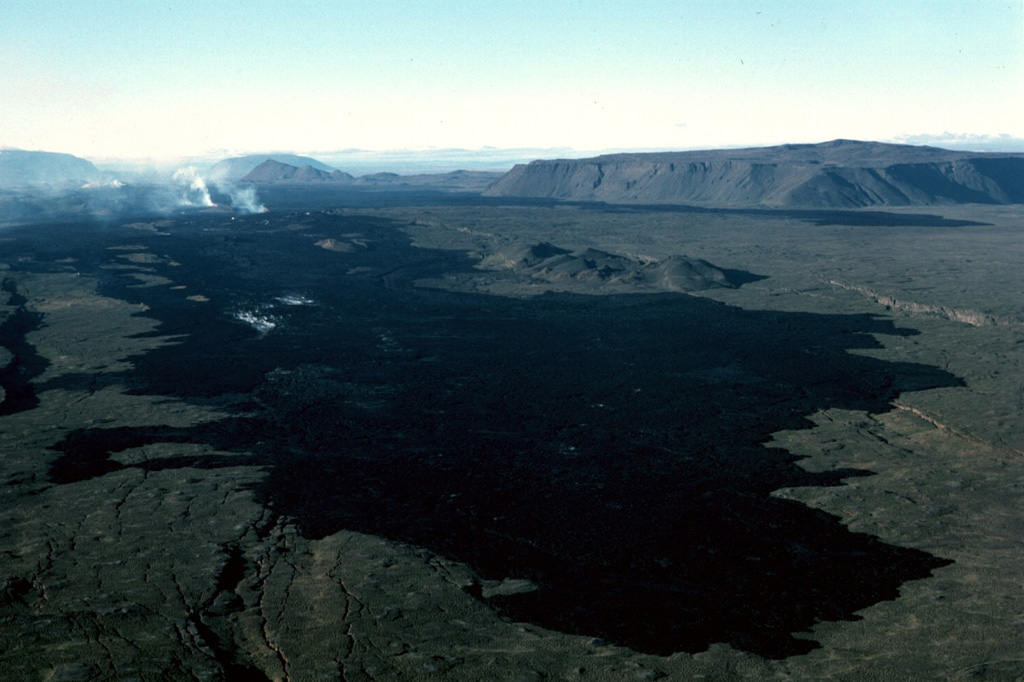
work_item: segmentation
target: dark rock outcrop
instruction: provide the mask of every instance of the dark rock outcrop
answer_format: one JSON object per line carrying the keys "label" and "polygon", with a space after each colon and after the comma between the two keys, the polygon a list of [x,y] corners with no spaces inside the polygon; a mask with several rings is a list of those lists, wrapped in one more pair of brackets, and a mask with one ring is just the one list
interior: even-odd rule
{"label": "dark rock outcrop", "polygon": [[511,272],[531,283],[560,285],[576,290],[581,288],[594,289],[605,285],[634,287],[640,289],[686,292],[722,287],[731,288],[740,284],[731,280],[726,272],[703,260],[677,255],[661,260],[642,258],[635,259],[592,248],[576,251],[571,251],[548,243],[530,244],[519,243],[510,246],[484,258],[477,267],[484,270]]}

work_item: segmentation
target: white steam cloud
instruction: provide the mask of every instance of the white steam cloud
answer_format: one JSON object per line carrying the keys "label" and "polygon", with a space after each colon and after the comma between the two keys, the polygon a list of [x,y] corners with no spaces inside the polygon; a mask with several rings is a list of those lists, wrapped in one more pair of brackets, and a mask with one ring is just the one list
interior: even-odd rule
{"label": "white steam cloud", "polygon": [[194,167],[180,168],[173,174],[172,179],[181,191],[179,199],[179,206],[192,207],[211,207],[216,205],[212,200],[206,183],[196,172]]}
{"label": "white steam cloud", "polygon": [[217,183],[216,186],[218,190],[228,195],[230,200],[230,204],[233,209],[246,213],[263,213],[269,210],[260,202],[254,187],[245,187],[243,188],[228,184],[224,185]]}
{"label": "white steam cloud", "polygon": [[[195,167],[179,168],[173,175],[173,181],[178,192],[177,203],[178,207],[212,207],[217,205],[212,201],[209,188],[206,182],[196,171]],[[244,213],[263,213],[269,211],[258,198],[255,188],[251,187],[239,187],[228,182],[220,182],[213,180],[213,186],[217,191],[229,197],[229,205],[233,210]]]}

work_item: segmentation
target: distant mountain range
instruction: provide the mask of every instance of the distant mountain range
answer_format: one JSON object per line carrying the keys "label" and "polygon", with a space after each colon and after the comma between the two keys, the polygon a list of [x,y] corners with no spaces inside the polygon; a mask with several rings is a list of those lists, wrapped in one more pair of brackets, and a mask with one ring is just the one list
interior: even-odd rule
{"label": "distant mountain range", "polygon": [[[975,203],[992,204],[1024,203],[1024,154],[954,151],[932,147],[843,140],[814,144],[794,144],[760,148],[673,152],[611,154],[583,159],[540,160],[516,166],[506,173],[471,171],[409,175],[378,173],[356,177],[312,158],[290,154],[252,155],[223,159],[202,174],[213,181],[249,184],[316,184],[340,188],[397,191],[443,191],[475,193],[496,197],[653,204],[698,204],[712,206],[756,206],[786,208],[844,208]],[[0,189],[40,187],[74,188],[111,179],[89,161],[68,154],[0,149]]]}
{"label": "distant mountain range", "polygon": [[262,184],[327,184],[354,189],[373,189],[406,190],[415,189],[469,192],[481,192],[502,176],[501,173],[482,171],[457,171],[437,174],[401,175],[387,172],[375,173],[357,178],[338,170],[325,171],[307,164],[300,167],[269,159],[262,162],[237,182],[241,183]]}
{"label": "distant mountain range", "polygon": [[616,154],[576,160],[542,160],[516,166],[483,193],[488,196],[640,203],[696,203],[712,205],[828,208],[975,203],[997,204],[1024,203],[1024,154],[958,152],[930,147],[842,140],[814,144],[795,144],[761,148],[676,152]]}
{"label": "distant mountain range", "polygon": [[90,162],[70,154],[8,149],[0,149],[0,188],[15,188],[28,187],[81,185],[85,183],[101,181],[103,173]]}

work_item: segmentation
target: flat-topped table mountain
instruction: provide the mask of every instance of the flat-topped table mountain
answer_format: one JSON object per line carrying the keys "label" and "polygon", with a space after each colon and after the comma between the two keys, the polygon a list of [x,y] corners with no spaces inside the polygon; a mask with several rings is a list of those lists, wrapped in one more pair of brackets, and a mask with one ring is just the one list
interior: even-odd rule
{"label": "flat-topped table mountain", "polygon": [[614,154],[585,159],[542,160],[516,166],[485,192],[487,196],[637,203],[697,203],[721,206],[754,206],[828,208],[976,203],[1007,204],[1024,202],[1024,155],[954,151],[930,147],[844,140],[814,144],[794,144],[760,148],[673,152]]}
{"label": "flat-topped table mountain", "polygon": [[90,162],[71,154],[13,149],[0,149],[0,188],[24,188],[29,187],[79,185],[100,180],[104,177],[100,170]]}

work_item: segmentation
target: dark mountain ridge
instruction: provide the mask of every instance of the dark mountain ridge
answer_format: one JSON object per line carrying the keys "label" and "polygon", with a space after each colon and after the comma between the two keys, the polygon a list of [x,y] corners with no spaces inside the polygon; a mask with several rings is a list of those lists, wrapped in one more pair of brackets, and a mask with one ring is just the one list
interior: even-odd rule
{"label": "dark mountain ridge", "polygon": [[710,205],[836,208],[974,203],[1001,204],[1024,203],[1024,155],[952,151],[933,147],[841,140],[815,144],[792,144],[760,148],[673,152],[611,154],[587,159],[542,160],[516,166],[485,191],[487,196],[540,198],[635,203],[701,203]]}

